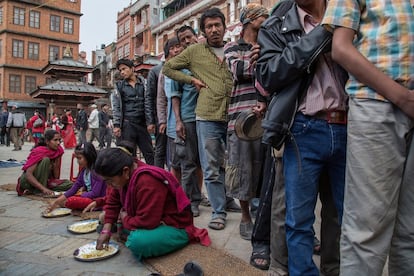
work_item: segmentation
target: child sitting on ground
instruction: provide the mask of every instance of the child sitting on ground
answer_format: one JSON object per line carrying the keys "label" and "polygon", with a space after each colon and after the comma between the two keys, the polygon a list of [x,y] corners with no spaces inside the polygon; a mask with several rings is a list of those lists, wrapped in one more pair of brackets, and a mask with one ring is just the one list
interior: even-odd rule
{"label": "child sitting on ground", "polygon": [[92,143],[89,142],[76,146],[75,153],[79,167],[83,168],[72,188],[52,202],[48,208],[49,212],[58,207],[65,207],[77,210],[82,210],[97,198],[105,197],[106,191],[106,184],[101,177],[94,172],[94,165],[97,157],[97,153]]}

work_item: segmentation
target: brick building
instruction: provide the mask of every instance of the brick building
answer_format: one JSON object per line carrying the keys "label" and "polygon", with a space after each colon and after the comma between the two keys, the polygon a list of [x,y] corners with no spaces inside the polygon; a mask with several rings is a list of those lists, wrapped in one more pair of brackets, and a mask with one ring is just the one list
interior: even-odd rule
{"label": "brick building", "polygon": [[244,6],[251,2],[260,3],[270,10],[279,0],[169,0],[137,0],[118,13],[117,25],[118,35],[117,33],[116,54],[116,58],[129,58],[136,61],[137,65],[136,70],[151,68],[154,58],[160,59],[163,55],[163,44],[170,38],[174,36],[176,29],[183,25],[188,25],[193,27],[202,39],[201,31],[199,29],[199,23],[202,13],[207,9],[213,7],[218,7],[225,14],[227,29],[224,39],[228,41],[233,41],[237,39],[241,30],[241,25],[239,21],[240,11]]}
{"label": "brick building", "polygon": [[49,76],[40,71],[51,61],[61,59],[65,48],[69,48],[74,59],[78,60],[79,46],[79,39],[81,0],[56,0],[52,1],[44,0],[2,0],[0,4],[0,100],[14,102],[24,109],[31,110],[35,108],[46,109],[47,103],[43,100],[33,99],[29,94],[39,86],[54,82]]}

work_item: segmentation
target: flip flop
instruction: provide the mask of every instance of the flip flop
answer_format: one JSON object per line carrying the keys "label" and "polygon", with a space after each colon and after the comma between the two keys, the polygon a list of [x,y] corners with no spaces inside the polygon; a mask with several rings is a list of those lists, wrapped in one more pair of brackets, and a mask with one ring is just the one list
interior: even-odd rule
{"label": "flip flop", "polygon": [[214,230],[223,230],[225,227],[226,222],[225,219],[221,218],[217,218],[213,219],[209,222],[208,227]]}
{"label": "flip flop", "polygon": [[254,227],[252,222],[250,221],[248,222],[240,222],[239,229],[240,234],[241,238],[247,240],[251,240],[251,239],[253,228]]}
{"label": "flip flop", "polygon": [[[252,254],[250,258],[250,264],[255,267],[262,270],[268,270],[270,265],[270,250],[268,245],[255,245],[257,246],[253,246],[253,249]],[[257,263],[257,260],[261,260],[259,259],[264,260],[266,261],[262,264]]]}

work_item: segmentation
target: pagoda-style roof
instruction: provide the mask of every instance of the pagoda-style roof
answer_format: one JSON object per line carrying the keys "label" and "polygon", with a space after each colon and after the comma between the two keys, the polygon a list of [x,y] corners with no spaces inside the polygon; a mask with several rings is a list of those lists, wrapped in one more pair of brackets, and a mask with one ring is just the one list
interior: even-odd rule
{"label": "pagoda-style roof", "polygon": [[108,94],[107,91],[97,87],[89,85],[83,82],[77,81],[69,81],[57,80],[56,82],[48,84],[43,86],[39,86],[36,90],[33,91],[29,94],[34,98],[53,98],[57,96],[61,96],[77,98],[78,97],[86,98],[90,99],[101,98]]}
{"label": "pagoda-style roof", "polygon": [[63,59],[51,61],[42,69],[42,73],[46,74],[50,74],[53,75],[59,72],[75,72],[79,75],[84,75],[92,72],[94,68],[94,67],[91,66],[82,62],[71,59],[73,58],[68,58],[64,57]]}

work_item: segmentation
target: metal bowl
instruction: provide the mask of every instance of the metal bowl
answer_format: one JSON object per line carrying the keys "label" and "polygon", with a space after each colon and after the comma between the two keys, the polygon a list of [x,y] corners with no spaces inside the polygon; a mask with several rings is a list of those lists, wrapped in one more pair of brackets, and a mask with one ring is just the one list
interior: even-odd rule
{"label": "metal bowl", "polygon": [[262,119],[263,118],[258,118],[254,112],[252,111],[248,111],[250,112],[241,112],[238,116],[235,122],[235,132],[238,137],[243,140],[250,141],[256,140],[262,137],[263,133],[263,129],[261,125]]}

